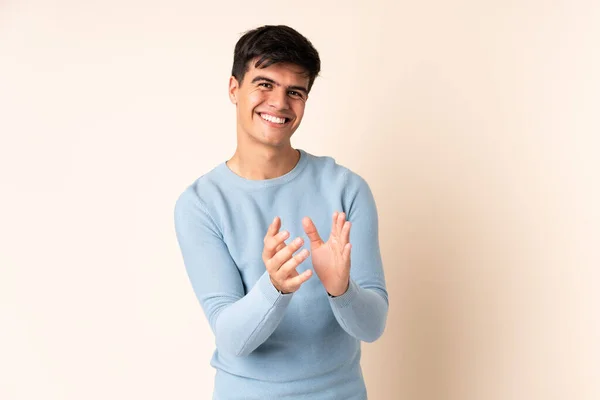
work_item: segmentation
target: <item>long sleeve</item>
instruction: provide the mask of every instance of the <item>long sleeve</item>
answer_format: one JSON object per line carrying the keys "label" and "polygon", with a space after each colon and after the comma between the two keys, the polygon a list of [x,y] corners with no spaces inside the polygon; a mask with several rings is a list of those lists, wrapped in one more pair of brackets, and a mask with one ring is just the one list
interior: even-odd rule
{"label": "long sleeve", "polygon": [[181,250],[186,270],[195,293],[205,313],[216,339],[216,346],[219,351],[238,356],[247,356],[266,340],[281,322],[292,296],[291,294],[281,294],[274,288],[266,271],[246,295],[240,274],[230,254],[217,225],[206,209],[193,187],[189,187],[179,198],[176,203],[174,216],[177,239]]}
{"label": "long sleeve", "polygon": [[337,321],[346,332],[357,339],[367,342],[375,341],[382,335],[386,324],[389,303],[380,251],[378,235],[378,219],[375,201],[366,180],[349,171],[344,200],[347,211],[347,218],[352,224],[350,241],[352,244],[350,282],[349,288],[343,295],[336,297],[330,297],[330,304]]}

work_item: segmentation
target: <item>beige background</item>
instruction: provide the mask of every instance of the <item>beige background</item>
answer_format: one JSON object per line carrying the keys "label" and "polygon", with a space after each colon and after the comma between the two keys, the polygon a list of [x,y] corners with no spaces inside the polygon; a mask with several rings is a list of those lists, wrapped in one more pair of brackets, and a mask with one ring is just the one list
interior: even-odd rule
{"label": "beige background", "polygon": [[293,144],[312,153],[330,155],[366,177],[378,202],[381,224],[380,236],[390,296],[390,316],[385,336],[364,348],[363,365],[371,400],[430,400],[560,399],[597,400],[600,396],[600,254],[600,123],[598,119],[600,84],[600,7],[596,1],[488,1],[362,2],[346,6],[326,1],[285,2],[115,1],[4,1],[0,3],[0,398],[4,400],[210,399],[213,372],[208,362],[213,349],[213,338],[187,279],[174,235],[173,208],[176,198],[196,177],[233,155],[235,114],[226,94],[234,44],[243,31],[265,23],[286,23],[308,36],[321,53],[323,66]]}

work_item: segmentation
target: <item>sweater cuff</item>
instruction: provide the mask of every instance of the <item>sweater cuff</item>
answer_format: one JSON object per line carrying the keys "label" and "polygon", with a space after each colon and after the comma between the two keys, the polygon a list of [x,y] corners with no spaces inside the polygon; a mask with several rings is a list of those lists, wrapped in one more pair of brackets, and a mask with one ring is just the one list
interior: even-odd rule
{"label": "sweater cuff", "polygon": [[339,296],[335,297],[329,296],[329,299],[332,304],[340,308],[344,308],[351,304],[354,299],[358,293],[359,289],[358,285],[350,278],[349,282],[349,286],[346,292]]}
{"label": "sweater cuff", "polygon": [[257,284],[261,292],[268,301],[273,305],[278,299],[284,300],[288,303],[291,299],[293,293],[285,294],[282,293],[275,288],[271,281],[269,274],[265,270],[265,272],[258,280]]}

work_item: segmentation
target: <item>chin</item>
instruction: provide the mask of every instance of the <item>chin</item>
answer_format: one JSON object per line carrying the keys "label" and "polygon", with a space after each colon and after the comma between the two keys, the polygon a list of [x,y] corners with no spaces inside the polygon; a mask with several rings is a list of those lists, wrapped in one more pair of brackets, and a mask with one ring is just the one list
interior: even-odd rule
{"label": "chin", "polygon": [[291,138],[294,132],[286,131],[266,131],[262,130],[255,135],[254,138],[259,141],[264,143],[276,146],[281,146],[289,144]]}
{"label": "chin", "polygon": [[268,138],[264,138],[260,141],[264,144],[269,146],[278,148],[283,147],[289,146],[290,144],[290,138],[282,139]]}
{"label": "chin", "polygon": [[255,136],[253,137],[255,141],[267,146],[272,147],[277,147],[277,148],[286,146],[290,144],[290,137],[276,137],[272,135],[262,135],[260,136]]}

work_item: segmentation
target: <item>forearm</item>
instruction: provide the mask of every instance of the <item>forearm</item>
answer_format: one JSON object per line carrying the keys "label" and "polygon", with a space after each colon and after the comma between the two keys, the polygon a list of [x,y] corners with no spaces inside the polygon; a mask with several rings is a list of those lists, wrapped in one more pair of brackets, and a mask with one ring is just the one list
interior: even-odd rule
{"label": "forearm", "polygon": [[239,271],[229,252],[221,231],[194,190],[190,186],[179,198],[175,207],[175,225],[178,242],[180,246],[186,270],[194,291],[205,313],[211,328],[215,334],[217,347],[220,352],[240,356],[247,356],[265,341],[279,325],[291,299],[291,295],[282,295],[273,286],[266,271],[256,282],[247,294]]}
{"label": "forearm", "polygon": [[363,288],[350,278],[350,283],[348,289],[343,295],[336,297],[330,297],[330,303],[334,314],[341,327],[349,334],[357,339],[367,342],[372,342],[379,338],[383,333],[386,324],[388,309],[388,301],[386,289],[378,287],[368,288]]}
{"label": "forearm", "polygon": [[273,286],[267,273],[260,278],[252,289],[243,297],[232,302],[232,299],[214,297],[205,299],[204,306],[216,339],[217,348],[220,352],[224,352],[237,356],[247,356],[265,341],[277,327],[283,318],[288,305],[293,294],[280,294]]}

